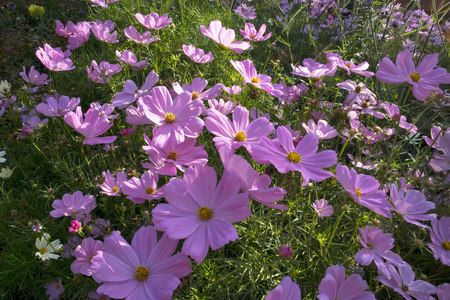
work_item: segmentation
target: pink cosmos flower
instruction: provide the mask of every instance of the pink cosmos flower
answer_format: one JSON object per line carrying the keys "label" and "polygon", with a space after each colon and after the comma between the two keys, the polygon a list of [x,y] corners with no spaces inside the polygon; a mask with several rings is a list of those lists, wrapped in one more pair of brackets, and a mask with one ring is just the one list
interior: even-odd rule
{"label": "pink cosmos flower", "polygon": [[335,176],[338,181],[355,202],[360,204],[379,214],[391,219],[393,215],[389,212],[394,208],[386,200],[386,192],[379,190],[380,184],[374,177],[368,175],[362,174],[359,175],[354,169],[349,170],[348,167],[338,164],[336,167],[336,174]]}
{"label": "pink cosmos flower", "polygon": [[109,196],[121,196],[121,189],[122,185],[126,180],[127,174],[124,172],[119,172],[115,173],[115,177],[111,174],[109,170],[105,172],[102,172],[102,177],[104,178],[104,182],[102,184],[98,184],[96,185],[102,189],[103,190],[99,193],[105,194]]}
{"label": "pink cosmos flower", "polygon": [[422,280],[415,280],[415,274],[410,265],[406,263],[403,267],[398,266],[398,272],[397,269],[393,264],[387,263],[388,272],[390,273],[391,277],[389,278],[385,275],[381,275],[375,278],[383,284],[393,289],[407,300],[412,300],[411,296],[419,300],[423,300],[434,299],[430,294],[436,294],[436,287],[433,285]]}
{"label": "pink cosmos flower", "polygon": [[245,30],[240,30],[241,36],[242,34],[245,39],[252,41],[262,41],[266,40],[271,37],[271,33],[266,34],[268,35],[263,36],[266,30],[266,25],[262,24],[259,30],[257,31],[254,25],[250,23],[246,23],[245,26]]}
{"label": "pink cosmos flower", "polygon": [[[88,295],[89,299],[104,300],[109,300],[112,299],[108,296],[102,293],[100,293],[100,294],[92,291],[88,293]],[[100,0],[95,0],[98,1]]]}
{"label": "pink cosmos flower", "polygon": [[154,125],[154,124],[151,120],[147,118],[144,111],[144,107],[149,107],[145,103],[148,101],[152,101],[152,98],[148,96],[143,96],[136,101],[137,105],[137,107],[129,106],[125,109],[126,115],[127,113],[126,121],[128,124],[135,125]]}
{"label": "pink cosmos flower", "polygon": [[62,284],[62,279],[60,278],[59,277],[57,282],[53,281],[44,286],[44,287],[46,290],[46,295],[50,296],[49,297],[49,300],[53,300],[58,299],[63,292],[64,292],[64,288]]}
{"label": "pink cosmos flower", "polygon": [[450,293],[450,284],[448,283],[444,283],[446,284],[442,284],[437,287],[436,292],[439,300],[446,300],[448,296]]}
{"label": "pink cosmos flower", "polygon": [[272,95],[277,96],[275,92],[276,91],[270,82],[272,78],[267,75],[263,74],[257,74],[256,68],[251,60],[246,60],[241,62],[237,61],[229,60],[233,66],[244,78],[244,85],[249,84],[253,86],[261,89],[267,92]]}
{"label": "pink cosmos flower", "polygon": [[320,139],[329,139],[333,138],[338,135],[337,131],[324,120],[319,120],[316,126],[316,124],[313,120],[309,120],[307,125],[304,123],[302,123],[303,128],[305,129],[307,133],[311,132],[316,134],[319,138]]}
{"label": "pink cosmos flower", "polygon": [[235,228],[231,223],[246,220],[251,214],[249,207],[248,193],[239,193],[239,180],[229,172],[225,171],[217,187],[217,175],[214,169],[208,166],[189,167],[185,172],[183,179],[173,178],[164,186],[164,196],[169,204],[159,204],[152,210],[153,222],[158,230],[165,231],[170,238],[177,239],[185,239],[181,252],[191,256],[199,265],[207,255],[209,248],[217,250],[226,244],[239,238]]}
{"label": "pink cosmos flower", "polygon": [[384,119],[385,115],[382,113],[374,109],[377,109],[381,107],[383,107],[374,99],[368,98],[364,100],[358,97],[355,102],[352,106],[352,110],[360,110],[361,115],[362,114],[368,114],[376,118],[380,119]]}
{"label": "pink cosmos flower", "polygon": [[163,28],[170,24],[173,20],[166,15],[165,14],[160,16],[157,13],[151,12],[148,17],[143,15],[139,13],[135,14],[135,17],[140,24],[151,30],[158,30]]}
{"label": "pink cosmos flower", "polygon": [[252,158],[259,163],[265,163],[268,161],[274,165],[280,173],[286,173],[290,171],[297,171],[301,172],[303,179],[302,185],[305,186],[311,180],[315,182],[320,182],[329,177],[333,176],[333,173],[320,169],[334,166],[337,162],[337,156],[335,152],[331,150],[327,150],[317,153],[319,141],[318,135],[309,132],[294,148],[294,145],[291,132],[285,126],[279,126],[277,129],[277,139],[273,140],[266,137],[261,137],[260,144],[253,147]]}
{"label": "pink cosmos flower", "polygon": [[149,63],[145,60],[143,61],[137,62],[137,58],[135,54],[134,54],[129,50],[125,50],[122,54],[120,51],[116,50],[116,55],[119,59],[119,61],[131,66],[134,70],[141,70],[147,67]]}
{"label": "pink cosmos flower", "polygon": [[[131,80],[127,80],[124,84],[123,91],[116,94],[112,101],[112,105],[121,109],[127,106],[135,101],[139,98],[150,93],[150,89],[157,83],[159,79],[159,75],[153,71],[147,75],[144,83],[139,90],[135,82]],[[141,125],[140,123],[135,125]]]}
{"label": "pink cosmos flower", "polygon": [[75,24],[71,21],[69,20],[65,26],[64,25],[60,20],[55,20],[56,26],[55,31],[58,36],[62,36],[67,38],[69,34],[73,32],[75,27]]}
{"label": "pink cosmos flower", "polygon": [[353,274],[346,278],[345,267],[337,265],[332,266],[327,268],[325,276],[319,285],[319,295],[316,297],[320,300],[377,300],[371,291],[366,291],[368,287],[366,282],[357,274]]}
{"label": "pink cosmos flower", "polygon": [[36,51],[35,54],[38,58],[44,65],[44,66],[53,71],[66,71],[74,69],[73,62],[67,57],[71,55],[70,49],[64,52],[59,48],[52,48],[49,44],[45,44],[43,50],[40,46]]}
{"label": "pink cosmos flower", "polygon": [[18,73],[23,78],[25,82],[29,83],[34,86],[37,86],[46,84],[51,81],[51,79],[47,80],[48,76],[47,74],[41,74],[33,68],[35,66],[31,66],[28,76],[27,77],[25,65],[24,67],[23,65],[23,72]]}
{"label": "pink cosmos flower", "polygon": [[67,244],[64,245],[62,255],[61,253],[61,257],[65,258],[69,258],[73,256],[73,253],[77,246],[81,244],[82,240],[78,235],[71,235],[73,236],[69,236],[67,240]]}
{"label": "pink cosmos flower", "polygon": [[74,251],[73,255],[76,259],[71,265],[71,271],[75,274],[82,274],[88,276],[92,276],[92,269],[91,269],[93,257],[100,251],[104,251],[104,246],[103,242],[95,240],[91,237],[83,239],[81,245],[78,245]]}
{"label": "pink cosmos flower", "polygon": [[367,266],[371,263],[374,262],[378,269],[379,273],[384,275],[389,279],[391,278],[391,274],[388,269],[383,259],[399,267],[405,266],[406,264],[398,254],[396,254],[390,250],[394,247],[394,240],[391,235],[387,233],[383,233],[383,231],[377,227],[370,228],[368,225],[364,229],[358,228],[359,232],[359,240],[364,249],[359,250],[355,255],[355,261],[363,266]]}
{"label": "pink cosmos flower", "polygon": [[389,104],[388,102],[384,102],[381,106],[385,109],[389,117],[396,121],[399,121],[399,127],[409,131],[411,132],[409,133],[416,134],[418,129],[414,124],[409,123],[405,121],[407,120],[405,116],[400,115],[400,111],[398,106],[394,104]]}
{"label": "pink cosmos flower", "polygon": [[450,266],[450,217],[442,217],[439,219],[436,218],[431,221],[432,227],[430,233],[432,243],[427,244],[433,252],[434,256],[436,260],[440,259],[440,262],[445,265]]}
{"label": "pink cosmos flower", "polygon": [[98,20],[94,22],[91,22],[91,29],[93,33],[98,39],[107,43],[116,43],[120,42],[116,39],[118,34],[117,32],[118,31],[110,32],[114,30],[115,24],[115,23],[110,20],[107,20],[103,23],[102,21]]}
{"label": "pink cosmos flower", "polygon": [[134,177],[127,181],[122,184],[122,192],[127,195],[127,198],[131,200],[137,204],[141,204],[148,200],[160,199],[164,196],[161,190],[157,188],[158,181],[159,175],[151,170],[149,170],[143,174],[141,178]]}
{"label": "pink cosmos flower", "polygon": [[91,231],[90,233],[93,238],[97,238],[101,236],[108,235],[110,234],[110,221],[99,218],[96,218],[91,225]]}
{"label": "pink cosmos flower", "polygon": [[63,194],[62,200],[58,199],[53,201],[52,207],[55,209],[49,213],[54,218],[58,218],[64,216],[71,216],[78,220],[84,219],[84,224],[90,220],[90,213],[96,206],[95,202],[95,198],[91,195],[83,195],[81,191],[77,191],[72,194]]}
{"label": "pink cosmos flower", "polygon": [[328,217],[332,215],[334,211],[333,207],[330,205],[328,205],[328,201],[323,199],[319,200],[315,200],[315,202],[313,205],[314,209],[319,217]]}
{"label": "pink cosmos flower", "polygon": [[364,62],[356,66],[353,62],[349,61],[343,61],[341,55],[340,57],[339,53],[327,52],[326,54],[328,61],[336,63],[338,67],[343,69],[347,71],[347,75],[351,75],[351,72],[364,76],[373,76],[374,72],[366,71],[370,65],[366,62]]}
{"label": "pink cosmos flower", "polygon": [[169,144],[175,145],[183,142],[186,137],[197,138],[203,130],[204,122],[198,116],[204,111],[204,106],[202,100],[192,100],[190,94],[186,92],[180,94],[173,101],[167,88],[163,86],[152,88],[151,92],[152,102],[148,103],[148,107],[143,107],[146,117],[156,124],[153,130],[153,141],[155,145],[162,148]]}
{"label": "pink cosmos flower", "polygon": [[144,134],[144,139],[148,145],[142,147],[149,155],[150,160],[155,166],[145,163],[142,164],[144,168],[153,169],[159,174],[162,175],[177,176],[177,170],[184,172],[186,168],[184,166],[206,165],[208,161],[208,154],[204,149],[205,145],[201,145],[195,148],[196,139],[192,138],[186,138],[185,141],[177,145],[168,144],[164,147],[160,148]]}
{"label": "pink cosmos flower", "polygon": [[213,140],[218,148],[224,145],[230,148],[238,149],[243,145],[251,154],[253,146],[259,143],[260,138],[268,136],[273,130],[273,126],[271,122],[265,118],[259,118],[250,123],[249,120],[249,112],[245,107],[237,106],[233,112],[233,123],[225,116],[221,113],[212,109],[210,111],[205,121],[205,125],[208,131],[217,136]]}
{"label": "pink cosmos flower", "polygon": [[381,81],[386,83],[395,84],[406,82],[412,85],[412,93],[419,101],[425,101],[431,91],[436,91],[439,93],[444,93],[439,87],[440,84],[450,84],[450,76],[444,68],[436,67],[438,60],[438,53],[425,56],[416,69],[409,50],[403,50],[397,55],[396,64],[395,64],[387,57],[383,58],[378,67],[378,72],[374,75]]}
{"label": "pink cosmos flower", "polygon": [[192,100],[206,100],[213,99],[217,97],[221,94],[221,91],[224,86],[223,84],[219,83],[215,85],[209,89],[204,91],[208,83],[208,81],[204,79],[198,77],[194,78],[191,84],[185,84],[181,87],[178,83],[173,83],[174,93],[178,94],[178,95],[184,92],[188,92],[192,95]]}
{"label": "pink cosmos flower", "polygon": [[102,61],[99,66],[95,60],[94,59],[91,63],[90,67],[87,66],[86,68],[89,78],[93,81],[99,83],[104,83],[110,80],[111,80],[111,75],[113,75],[119,73],[122,69],[121,65],[119,64],[110,64],[110,63],[106,61]]}
{"label": "pink cosmos flower", "polygon": [[46,116],[53,117],[63,117],[67,112],[75,110],[80,102],[80,97],[75,98],[75,97],[69,99],[69,97],[63,95],[59,97],[58,93],[50,96],[45,98],[45,102],[40,103],[35,107],[36,111]]}
{"label": "pink cosmos flower", "polygon": [[94,7],[100,6],[104,8],[106,8],[109,6],[106,4],[110,3],[117,2],[121,0],[88,0],[89,3],[91,3],[91,6]]}
{"label": "pink cosmos flower", "polygon": [[[219,101],[214,99],[210,100],[208,100],[208,102],[210,109],[213,109],[223,114],[223,115],[227,115],[231,113],[234,110],[235,104],[233,101],[226,101],[226,103],[223,99],[219,99]],[[210,110],[208,108],[207,113],[208,114]]]}
{"label": "pink cosmos flower", "polygon": [[239,54],[246,50],[250,48],[250,43],[244,41],[234,42],[235,38],[235,33],[233,29],[228,29],[222,26],[222,24],[220,20],[216,21],[212,21],[207,29],[201,25],[200,28],[201,32],[207,37],[211,39],[222,47],[230,49]]}
{"label": "pink cosmos flower", "polygon": [[299,286],[294,282],[292,280],[289,276],[285,276],[282,280],[279,285],[278,285],[266,295],[265,300],[301,300],[301,292]]}
{"label": "pink cosmos flower", "polygon": [[71,226],[67,228],[69,228],[69,232],[72,233],[79,233],[81,230],[82,225],[81,224],[78,220],[72,220],[71,222]]}
{"label": "pink cosmos flower", "polygon": [[345,106],[351,107],[358,99],[362,100],[363,102],[368,99],[370,101],[375,101],[375,105],[376,103],[376,95],[361,82],[357,85],[354,81],[348,80],[347,80],[343,82],[336,85],[341,89],[347,90],[351,93],[347,96],[345,100],[344,105]]}
{"label": "pink cosmos flower", "polygon": [[155,299],[168,300],[172,298],[173,292],[182,281],[179,280],[192,272],[189,259],[185,254],[181,253],[172,256],[178,244],[178,240],[169,239],[166,233],[157,242],[157,233],[154,227],[142,227],[135,233],[131,245],[123,239],[119,232],[115,231],[110,236],[105,238],[104,250],[99,252],[92,260],[91,269],[95,280],[102,283],[96,293],[103,293],[114,299],[123,298],[127,300],[136,299]]}
{"label": "pink cosmos flower", "polygon": [[444,172],[450,170],[450,133],[446,133],[441,139],[439,145],[440,149],[442,149],[443,154],[441,154],[437,152],[434,153],[434,158],[430,160],[429,164],[428,164],[431,169],[435,172]]}
{"label": "pink cosmos flower", "polygon": [[245,19],[249,19],[251,20],[256,18],[256,11],[254,7],[255,6],[248,6],[245,4],[241,4],[234,10],[238,15]]}
{"label": "pink cosmos flower", "polygon": [[450,126],[445,132],[441,127],[435,126],[433,126],[431,130],[431,138],[430,138],[426,136],[422,136],[422,137],[428,145],[438,150],[442,151],[442,147],[441,149],[440,144],[441,139],[444,134],[450,134]]}
{"label": "pink cosmos flower", "polygon": [[183,44],[183,50],[186,55],[193,61],[197,63],[207,63],[211,62],[214,58],[210,51],[208,54],[205,54],[203,49],[197,48],[196,48],[192,45],[187,46]]}
{"label": "pink cosmos flower", "polygon": [[123,29],[124,34],[131,40],[132,40],[137,43],[143,45],[147,44],[152,43],[159,40],[159,37],[155,36],[153,38],[151,32],[147,31],[146,31],[141,35],[134,26],[130,26],[128,27]]}
{"label": "pink cosmos flower", "polygon": [[242,90],[242,88],[241,87],[237,85],[233,85],[232,87],[224,87],[223,90],[228,93],[228,94],[233,95],[239,94]]}
{"label": "pink cosmos flower", "polygon": [[112,115],[113,112],[115,108],[114,106],[107,103],[101,105],[97,102],[94,102],[90,104],[90,106],[91,108],[96,110],[99,112],[100,116],[104,115],[108,118],[106,119],[114,119],[118,117],[118,114],[114,115]]}
{"label": "pink cosmos flower", "polygon": [[64,119],[67,124],[85,137],[83,144],[93,145],[98,144],[111,143],[116,140],[117,136],[113,136],[97,137],[104,133],[111,128],[113,124],[109,122],[106,115],[100,115],[99,111],[91,107],[85,114],[85,118],[83,121],[83,114],[80,106],[78,106],[75,113],[71,112],[73,111],[68,112],[64,115]]}
{"label": "pink cosmos flower", "polygon": [[433,220],[438,216],[435,214],[425,214],[430,210],[435,208],[436,204],[430,201],[426,201],[426,198],[424,194],[416,190],[410,190],[405,194],[402,189],[398,190],[397,184],[391,184],[390,195],[395,208],[394,210],[407,222],[411,223],[424,228],[430,228],[418,221]]}
{"label": "pink cosmos flower", "polygon": [[76,49],[80,47],[89,40],[90,33],[91,27],[89,23],[87,22],[79,22],[74,26],[72,27],[68,33],[67,37],[68,39],[68,43],[67,48],[71,50]]}
{"label": "pink cosmos flower", "polygon": [[294,70],[290,73],[297,75],[305,77],[317,79],[321,78],[325,76],[334,76],[337,69],[337,64],[334,62],[330,62],[325,65],[317,62],[313,58],[308,58],[303,60],[303,66],[299,65],[297,66],[291,65]]}

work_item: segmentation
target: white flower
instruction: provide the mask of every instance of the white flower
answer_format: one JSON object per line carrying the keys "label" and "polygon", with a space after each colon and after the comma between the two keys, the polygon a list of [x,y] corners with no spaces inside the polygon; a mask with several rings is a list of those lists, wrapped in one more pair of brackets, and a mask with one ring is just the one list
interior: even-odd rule
{"label": "white flower", "polygon": [[61,244],[59,239],[56,240],[50,243],[49,242],[50,236],[48,233],[44,233],[42,238],[41,239],[37,238],[35,244],[38,250],[39,250],[36,254],[39,258],[45,261],[45,260],[54,259],[58,259],[60,255],[54,254],[54,252],[59,250],[62,248],[62,244]]}
{"label": "white flower", "polygon": [[0,95],[7,94],[10,92],[11,84],[6,80],[2,80],[0,83]]}
{"label": "white flower", "polygon": [[7,153],[4,151],[0,151],[0,163],[2,163],[6,161],[6,160],[3,156]]}
{"label": "white flower", "polygon": [[14,169],[11,170],[9,167],[5,167],[7,168],[2,168],[0,171],[0,178],[4,178],[5,179],[11,177],[12,174]]}

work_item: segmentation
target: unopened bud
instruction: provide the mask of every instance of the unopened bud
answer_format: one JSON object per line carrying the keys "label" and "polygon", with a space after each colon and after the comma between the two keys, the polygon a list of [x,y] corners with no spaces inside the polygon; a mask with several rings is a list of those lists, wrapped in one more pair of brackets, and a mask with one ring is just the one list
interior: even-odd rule
{"label": "unopened bud", "polygon": [[278,248],[280,257],[286,258],[290,258],[292,256],[293,252],[291,247],[286,245],[283,245]]}
{"label": "unopened bud", "polygon": [[313,183],[309,182],[308,183],[306,186],[307,188],[312,189],[314,187]]}

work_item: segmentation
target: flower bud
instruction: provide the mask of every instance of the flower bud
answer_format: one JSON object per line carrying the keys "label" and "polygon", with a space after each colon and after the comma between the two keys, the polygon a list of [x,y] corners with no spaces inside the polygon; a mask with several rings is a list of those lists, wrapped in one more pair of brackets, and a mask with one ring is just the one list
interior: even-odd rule
{"label": "flower bud", "polygon": [[293,252],[291,247],[286,245],[283,245],[278,248],[280,257],[286,258],[290,258],[292,256]]}

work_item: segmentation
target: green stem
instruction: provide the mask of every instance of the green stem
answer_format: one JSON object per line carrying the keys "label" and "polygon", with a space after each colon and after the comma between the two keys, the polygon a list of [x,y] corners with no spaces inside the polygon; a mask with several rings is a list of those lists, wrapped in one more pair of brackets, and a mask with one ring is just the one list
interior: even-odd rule
{"label": "green stem", "polygon": [[343,211],[339,217],[338,221],[337,221],[333,231],[329,242],[325,252],[325,256],[328,252],[329,248],[330,247],[336,231],[339,226],[341,220],[346,211],[344,209]]}

